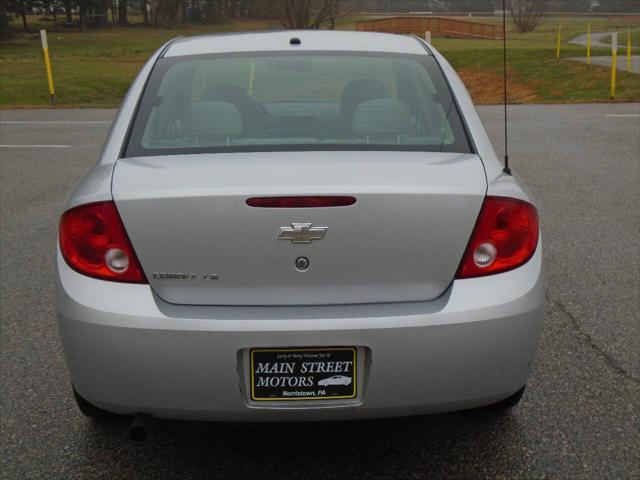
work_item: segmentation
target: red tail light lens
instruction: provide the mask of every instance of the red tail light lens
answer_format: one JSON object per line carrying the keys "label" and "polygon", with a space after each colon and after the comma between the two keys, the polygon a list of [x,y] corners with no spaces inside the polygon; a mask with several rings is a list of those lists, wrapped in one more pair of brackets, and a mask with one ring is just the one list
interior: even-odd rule
{"label": "red tail light lens", "polygon": [[96,278],[115,281],[133,283],[148,283],[129,240],[115,205],[113,202],[100,202],[77,207],[69,210],[62,215],[59,227],[59,241],[62,254],[69,266],[80,273]]}
{"label": "red tail light lens", "polygon": [[538,243],[539,229],[537,212],[534,206],[524,201],[511,198],[489,196],[485,199],[472,235],[455,278],[468,278],[500,273],[519,267],[528,261],[534,253]]}

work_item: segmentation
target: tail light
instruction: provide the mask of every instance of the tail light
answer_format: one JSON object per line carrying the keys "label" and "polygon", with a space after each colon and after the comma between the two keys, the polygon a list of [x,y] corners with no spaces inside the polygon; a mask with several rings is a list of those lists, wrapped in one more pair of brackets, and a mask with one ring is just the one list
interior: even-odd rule
{"label": "tail light", "polygon": [[132,247],[114,203],[109,201],[84,205],[69,210],[62,215],[59,227],[59,241],[62,255],[71,268],[85,275],[96,278],[115,281],[133,283],[148,283]]}
{"label": "tail light", "polygon": [[487,196],[481,210],[469,243],[455,278],[468,278],[494,274],[507,271],[523,265],[531,258],[537,246],[539,233],[538,215],[535,207],[527,202],[511,198]]}

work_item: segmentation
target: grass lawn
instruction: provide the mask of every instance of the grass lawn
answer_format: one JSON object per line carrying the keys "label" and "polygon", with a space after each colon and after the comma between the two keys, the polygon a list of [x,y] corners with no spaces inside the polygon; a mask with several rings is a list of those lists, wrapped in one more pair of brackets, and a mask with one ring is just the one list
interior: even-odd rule
{"label": "grass lawn", "polygon": [[[61,26],[58,33],[52,31],[53,24],[32,25],[47,29],[58,106],[71,107],[117,107],[131,82],[149,56],[165,42],[174,37],[243,30],[260,30],[269,28],[273,22],[261,21],[235,21],[218,25],[208,26],[202,25],[168,29],[164,28],[121,27],[87,31],[87,33],[67,32]],[[6,108],[19,107],[46,107],[50,102],[42,52],[38,34],[20,36],[9,42],[0,42],[0,107]]]}
{"label": "grass lawn", "polygon": [[[625,49],[627,44],[627,36],[628,30],[626,31],[621,31],[618,35],[618,43],[619,49]],[[640,44],[640,30],[635,30],[630,32],[631,38],[632,46],[638,47]],[[603,43],[611,44],[612,40],[612,36],[607,36],[602,39]]]}
{"label": "grass lawn", "polygon": [[[76,32],[52,32],[52,23],[37,25],[34,17],[31,28],[44,27],[48,29],[58,105],[64,107],[116,107],[133,78],[149,55],[165,41],[176,36],[230,31],[267,29],[275,26],[273,21],[235,21],[213,26],[193,26],[168,29],[158,28],[120,27],[82,33]],[[587,23],[591,23],[592,31],[611,31],[629,27],[623,23],[610,22],[605,19],[565,19],[562,28],[563,43],[561,61],[555,59],[555,38],[558,20],[545,19],[533,33],[524,34],[512,31],[508,32],[511,103],[520,103],[608,101],[610,72],[607,68],[585,65],[563,59],[586,55],[585,48],[568,44],[567,40],[587,30]],[[48,107],[49,97],[38,35],[22,35],[9,42],[0,43],[0,108]],[[501,99],[502,41],[435,38],[433,43],[458,70],[478,103],[499,103]],[[637,75],[618,74],[617,101],[640,101],[640,82]],[[337,28],[354,29],[354,18],[344,18]],[[608,55],[608,49],[594,49],[592,55]],[[637,35],[633,44],[638,45]]]}
{"label": "grass lawn", "polygon": [[[588,65],[564,59],[574,57],[586,56],[586,48],[566,43],[572,38],[587,31],[587,25],[591,24],[592,32],[615,30],[625,25],[603,19],[544,19],[534,32],[523,34],[511,29],[507,33],[511,103],[584,102],[609,101],[610,69]],[[477,103],[499,103],[501,93],[499,81],[502,73],[502,42],[489,40],[466,40],[435,38],[433,43],[447,58],[460,73]],[[618,72],[617,101],[640,101],[640,83],[638,76]],[[561,61],[556,61],[556,42],[559,22],[562,22],[561,35]],[[592,55],[610,55],[609,49],[592,49]]]}

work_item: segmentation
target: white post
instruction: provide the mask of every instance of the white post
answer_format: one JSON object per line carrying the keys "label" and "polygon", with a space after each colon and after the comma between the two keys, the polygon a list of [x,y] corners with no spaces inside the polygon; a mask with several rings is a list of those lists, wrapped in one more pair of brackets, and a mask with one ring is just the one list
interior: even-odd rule
{"label": "white post", "polygon": [[48,82],[49,89],[51,100],[52,105],[55,105],[55,94],[53,80],[51,65],[48,46],[47,35],[46,30],[42,29],[44,30],[40,30],[40,35],[44,58],[46,74]]}
{"label": "white post", "polygon": [[425,31],[425,41],[429,44],[431,44],[431,32],[429,31]]}
{"label": "white post", "polygon": [[46,30],[42,29],[41,31],[40,29],[40,36],[42,49],[48,49],[48,42]]}
{"label": "white post", "polygon": [[616,95],[616,85],[617,63],[617,50],[618,48],[617,33],[613,33],[611,41],[612,50],[611,55],[611,78],[610,97],[613,99]]}

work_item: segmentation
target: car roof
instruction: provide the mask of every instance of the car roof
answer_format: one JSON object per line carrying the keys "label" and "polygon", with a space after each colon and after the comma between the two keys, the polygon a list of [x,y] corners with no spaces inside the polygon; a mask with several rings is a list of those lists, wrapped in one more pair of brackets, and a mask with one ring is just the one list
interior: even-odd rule
{"label": "car roof", "polygon": [[[429,53],[422,42],[415,37],[406,35],[366,32],[323,30],[282,30],[280,31],[236,33],[179,38],[173,41],[164,53],[164,57],[171,57],[201,54],[248,52],[281,51],[353,51],[416,54],[425,54]],[[290,43],[292,38],[300,39],[300,45],[294,45]]]}

